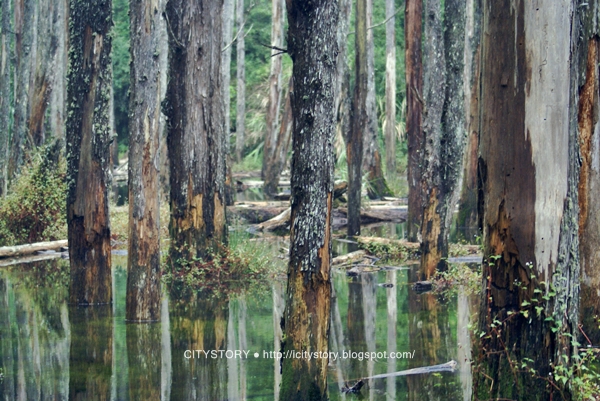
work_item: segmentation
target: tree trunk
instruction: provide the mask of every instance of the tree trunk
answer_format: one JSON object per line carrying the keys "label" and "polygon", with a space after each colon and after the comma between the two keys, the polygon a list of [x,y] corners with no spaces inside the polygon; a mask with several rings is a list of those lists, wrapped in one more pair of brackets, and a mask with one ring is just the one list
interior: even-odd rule
{"label": "tree trunk", "polygon": [[409,188],[408,203],[407,240],[415,242],[418,240],[425,197],[421,184],[421,175],[422,151],[425,141],[422,126],[423,96],[423,85],[421,51],[422,33],[422,0],[405,0],[405,57],[406,91],[407,109],[406,126],[408,145],[407,179]]}
{"label": "tree trunk", "polygon": [[68,20],[68,5],[67,0],[55,0],[52,10],[53,14],[53,39],[56,43],[50,69],[51,74],[50,79],[51,94],[50,95],[50,126],[51,134],[56,138],[65,138],[65,121],[66,117],[65,113],[66,85],[65,79],[67,68]]}
{"label": "tree trunk", "polygon": [[168,121],[168,146],[171,163],[170,173],[171,213],[170,226],[172,263],[178,264],[179,259],[191,260],[195,257],[210,257],[212,247],[215,251],[227,239],[227,229],[225,215],[225,156],[223,146],[223,122],[221,52],[222,34],[222,1],[212,2],[205,1],[190,3],[183,0],[169,0],[166,10],[169,27],[169,57],[170,75],[165,102],[165,109]]}
{"label": "tree trunk", "polygon": [[[284,315],[285,340],[281,351],[327,353],[328,347],[331,285],[330,276],[332,207],[334,183],[333,137],[335,128],[334,95],[337,52],[336,32],[339,13],[337,2],[320,0],[308,3],[301,0],[292,0],[287,3],[289,27],[288,38],[288,50],[293,61],[294,93],[292,99],[292,109],[294,113],[292,175],[292,211],[288,273],[287,300]],[[327,400],[327,375],[328,357],[310,359],[306,358],[282,359],[281,400]]]}
{"label": "tree trunk", "polygon": [[242,154],[245,142],[245,87],[246,83],[245,72],[245,31],[244,4],[244,0],[237,0],[236,9],[237,41],[236,53],[237,57],[237,98],[236,103],[237,107],[236,124],[236,159],[238,163],[242,161]]}
{"label": "tree trunk", "polygon": [[[379,149],[378,132],[378,125],[376,105],[374,60],[374,48],[373,29],[368,28],[366,34],[367,39],[366,46],[367,84],[367,93],[366,106],[367,122],[363,136],[363,170],[368,171],[367,180],[367,193],[370,199],[379,199],[385,196],[393,196],[386,182],[382,168],[381,154]],[[373,0],[367,0],[366,21],[367,27],[371,27],[373,19]]]}
{"label": "tree trunk", "polygon": [[480,0],[468,0],[466,7],[464,84],[466,129],[467,136],[463,159],[464,172],[461,182],[461,191],[459,203],[459,209],[456,223],[457,234],[470,243],[478,235],[477,208],[477,169],[479,134],[479,88],[480,66],[480,46],[482,5]]}
{"label": "tree trunk", "polygon": [[223,16],[222,61],[222,76],[223,82],[222,87],[223,91],[224,127],[223,143],[226,160],[226,180],[225,178],[226,203],[227,207],[233,205],[235,201],[235,191],[231,169],[232,159],[230,152],[231,122],[230,119],[230,108],[231,104],[230,97],[231,70],[232,36],[234,16],[234,0],[224,0],[222,18]]}
{"label": "tree trunk", "polygon": [[425,35],[427,39],[424,45],[424,87],[425,111],[423,115],[423,132],[425,140],[422,150],[421,181],[421,190],[425,198],[421,226],[421,280],[428,280],[435,274],[436,268],[442,257],[444,249],[438,245],[443,245],[443,234],[442,229],[443,223],[441,209],[445,206],[439,201],[443,198],[442,187],[441,163],[442,131],[442,116],[444,105],[444,96],[446,83],[445,58],[441,9],[441,0],[427,0],[425,14]]}
{"label": "tree trunk", "polygon": [[[579,209],[586,207],[578,197],[579,169],[578,108],[586,102],[586,91],[580,92],[580,85],[592,76],[586,75],[588,39],[598,33],[592,30],[596,7],[580,7],[577,2],[564,0],[540,8],[534,1],[485,0],[484,7],[481,89],[481,135],[479,169],[482,218],[485,252],[488,262],[484,264],[484,295],[480,315],[480,329],[485,332],[480,345],[480,362],[476,370],[475,394],[479,399],[502,398],[529,400],[551,399],[553,388],[547,383],[552,363],[564,363],[563,355],[570,361],[574,350],[570,337],[577,335],[579,300]],[[529,366],[537,371],[534,376],[517,365],[531,357]],[[591,109],[582,113],[588,121],[593,120]],[[581,130],[582,112],[579,108],[579,125]],[[564,388],[565,397],[569,399],[568,389]]]}
{"label": "tree trunk", "polygon": [[12,135],[8,175],[10,181],[20,170],[20,168],[24,161],[25,149],[32,146],[29,134],[27,128],[30,100],[29,96],[34,38],[34,24],[35,0],[15,0],[15,7],[14,11],[15,19],[15,71],[14,126]]}
{"label": "tree trunk", "polygon": [[291,97],[293,93],[293,81],[290,77],[289,83],[289,87],[286,99],[283,113],[281,123],[278,128],[278,134],[275,140],[275,146],[273,150],[272,155],[265,167],[264,182],[264,191],[267,196],[272,196],[277,194],[277,189],[281,172],[285,166],[286,158],[289,147],[291,136],[293,118],[291,106]]}
{"label": "tree trunk", "polygon": [[348,221],[347,232],[349,236],[360,235],[360,214],[362,179],[363,138],[369,124],[367,111],[368,83],[367,48],[367,0],[357,0],[355,16],[355,82],[351,118],[351,130],[348,136],[346,151],[348,170]]}
{"label": "tree trunk", "polygon": [[[337,71],[336,75],[338,78],[335,82],[335,107],[337,119],[335,142],[336,144],[336,149],[340,149],[342,144],[347,143],[350,132],[350,115],[351,101],[349,93],[350,79],[350,72],[348,64],[348,38],[349,28],[352,11],[352,0],[339,0],[340,15],[337,34],[337,41],[339,49],[337,61]],[[336,154],[337,158],[341,155]]]}
{"label": "tree trunk", "polygon": [[[265,181],[267,166],[273,162],[279,130],[279,120],[282,89],[281,79],[282,71],[282,59],[281,50],[271,49],[271,68],[269,78],[269,97],[266,114],[266,129],[263,150],[263,160],[261,174],[261,178]],[[272,18],[271,45],[278,48],[282,48],[284,40],[284,20],[283,16],[284,10],[284,0],[272,0]],[[271,181],[266,181],[264,187],[265,193],[268,197],[277,193],[277,185]]]}
{"label": "tree trunk", "polygon": [[10,20],[11,10],[11,0],[2,0],[2,12],[0,44],[0,197],[6,196],[8,181],[9,148],[11,129],[10,124],[11,102],[11,80],[10,76],[12,61],[11,49],[12,39],[12,32]]}
{"label": "tree trunk", "polygon": [[159,2],[140,1],[130,3],[130,51],[131,57],[130,70],[129,139],[129,222],[128,265],[126,305],[126,320],[133,322],[144,322],[160,320],[160,261],[159,202],[160,186],[159,182],[160,104],[161,96],[160,63],[156,53],[159,43],[159,29],[162,10]]}
{"label": "tree trunk", "polygon": [[396,120],[396,54],[395,31],[395,0],[386,0],[386,65],[385,110],[385,117],[384,132],[386,151],[386,169],[388,179],[396,177],[396,136],[395,132]]}
{"label": "tree trunk", "polygon": [[71,272],[70,303],[85,304],[112,303],[110,231],[108,210],[109,146],[111,135],[109,124],[109,94],[112,83],[111,66],[111,49],[112,5],[110,0],[91,3],[72,1],[70,7],[70,64],[68,76],[68,97],[67,144],[68,176],[67,213],[69,248]]}
{"label": "tree trunk", "polygon": [[[578,121],[581,162],[578,191],[580,211],[579,222],[580,229],[579,234],[581,261],[581,296],[580,319],[586,334],[593,344],[598,344],[600,340],[600,329],[598,325],[598,319],[600,315],[600,297],[598,291],[600,287],[600,255],[597,250],[600,242],[600,206],[596,200],[600,189],[600,173],[598,147],[599,133],[599,98],[600,80],[598,66],[600,59],[600,42],[597,36],[589,36],[589,41],[587,45],[587,59],[584,82],[578,81],[582,86],[579,98]],[[584,62],[580,60],[581,68]]]}

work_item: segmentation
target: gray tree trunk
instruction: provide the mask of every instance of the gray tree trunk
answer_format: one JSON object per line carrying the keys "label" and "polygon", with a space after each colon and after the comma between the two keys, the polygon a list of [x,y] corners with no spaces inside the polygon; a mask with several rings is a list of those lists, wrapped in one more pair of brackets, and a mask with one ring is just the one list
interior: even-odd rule
{"label": "gray tree trunk", "polygon": [[236,49],[237,57],[237,98],[236,103],[237,107],[236,124],[236,159],[238,163],[242,161],[242,154],[245,142],[245,31],[244,26],[245,22],[244,11],[244,0],[237,0],[236,11],[236,25],[238,30],[237,37],[237,45]]}
{"label": "gray tree trunk", "polygon": [[231,63],[232,43],[234,15],[234,0],[224,0],[223,5],[223,27],[222,50],[223,107],[224,125],[223,145],[226,159],[226,202],[227,206],[233,205],[235,200],[235,189],[233,186],[233,180],[231,170],[231,161],[232,161],[230,149],[231,126],[230,115],[231,98],[230,94],[231,72]]}
{"label": "gray tree trunk", "polygon": [[386,154],[385,154],[387,178],[395,178],[396,172],[396,136],[395,132],[396,120],[396,54],[395,31],[395,0],[386,0],[386,65],[385,110],[384,137],[385,138]]}
{"label": "gray tree trunk", "polygon": [[52,30],[54,35],[53,40],[56,40],[56,46],[55,51],[52,57],[50,69],[51,73],[50,82],[51,89],[50,100],[50,126],[51,134],[56,138],[65,138],[65,131],[66,83],[65,78],[67,69],[68,21],[67,0],[55,0],[54,6],[52,10],[53,16],[53,23]]}
{"label": "gray tree trunk", "polygon": [[351,129],[347,139],[346,153],[348,168],[348,219],[347,232],[349,236],[360,235],[360,214],[362,179],[362,165],[364,138],[365,133],[369,125],[367,108],[368,78],[367,55],[367,0],[357,0],[355,16],[355,84],[352,104]]}
{"label": "gray tree trunk", "polygon": [[[281,352],[328,352],[331,284],[330,276],[332,210],[334,179],[334,164],[333,143],[335,128],[335,115],[334,111],[337,50],[337,23],[339,15],[337,2],[324,0],[309,2],[301,0],[288,1],[288,50],[293,62],[294,93],[291,99],[294,116],[293,139],[290,256],[288,271],[287,299],[284,315],[284,327],[285,339]],[[327,400],[327,382],[328,358],[295,358],[282,360],[282,379],[280,400]]]}
{"label": "gray tree trunk", "polygon": [[160,2],[146,1],[130,2],[130,49],[131,61],[130,66],[129,143],[128,176],[129,188],[129,221],[128,266],[126,308],[126,320],[133,322],[143,322],[158,321],[160,317],[160,272],[159,197],[160,193],[159,172],[160,156],[159,152],[160,136],[160,104],[161,96],[160,61],[156,54],[159,47],[160,35],[159,36],[160,19],[163,12]]}
{"label": "gray tree trunk", "polygon": [[20,168],[24,161],[25,149],[32,146],[32,141],[28,133],[27,124],[29,113],[29,96],[34,39],[34,25],[35,0],[16,0],[14,9],[15,21],[15,76],[14,80],[15,84],[14,111],[14,128],[12,134],[8,176],[9,180],[19,173]]}
{"label": "gray tree trunk", "polygon": [[[282,58],[281,51],[273,49],[271,51],[271,68],[269,78],[269,98],[267,106],[265,139],[263,148],[262,179],[265,180],[264,185],[265,194],[269,196],[276,194],[280,171],[267,176],[268,165],[275,162],[275,148],[277,147],[280,120],[279,119],[281,106],[282,88],[281,78],[282,76]],[[281,49],[284,41],[284,0],[272,0],[272,18],[271,45]]]}
{"label": "gray tree trunk", "polygon": [[11,48],[12,40],[12,32],[10,19],[11,11],[11,0],[2,0],[2,11],[0,45],[0,198],[6,195],[8,180],[9,147],[11,131],[10,121],[12,92],[11,94],[11,77],[10,77],[12,62]]}
{"label": "gray tree trunk", "polygon": [[226,242],[227,230],[225,215],[225,177],[226,167],[223,136],[224,132],[223,118],[221,53],[222,47],[222,1],[204,1],[191,3],[184,0],[169,0],[166,10],[169,38],[169,67],[170,74],[164,107],[168,126],[168,146],[171,163],[170,174],[171,209],[170,226],[172,264],[177,265],[181,257],[187,260],[197,257],[211,257],[210,248],[217,249]]}
{"label": "gray tree trunk", "polygon": [[[576,349],[570,339],[578,334],[580,259],[579,237],[586,201],[579,195],[586,192],[579,165],[581,153],[585,159],[585,136],[583,126],[597,119],[597,114],[583,106],[597,94],[585,90],[585,83],[597,81],[597,57],[588,50],[590,41],[596,41],[598,1],[589,2],[587,8],[572,0],[555,2],[542,7],[531,1],[485,0],[482,45],[480,158],[479,163],[480,191],[479,208],[483,212],[482,220],[486,261],[483,274],[485,291],[480,311],[480,329],[486,333],[482,338],[483,361],[475,370],[475,396],[480,399],[499,398],[544,400],[552,398],[553,388],[529,373],[516,372],[509,362],[532,358],[531,366],[539,377],[548,378],[552,363],[566,363],[561,355],[571,358]],[[499,377],[515,377],[514,385],[499,385]],[[562,388],[566,399],[570,399],[568,388]]]}
{"label": "gray tree trunk", "polygon": [[109,97],[112,84],[111,53],[112,0],[104,0],[92,3],[71,0],[70,9],[70,20],[68,89],[67,152],[68,170],[67,219],[71,272],[70,303],[83,304],[112,303],[111,255],[108,205],[109,165],[109,145],[111,137],[109,122]]}
{"label": "gray tree trunk", "polygon": [[339,49],[337,61],[337,77],[335,87],[336,98],[335,99],[335,108],[337,117],[336,134],[336,143],[347,142],[350,131],[350,119],[351,99],[349,94],[350,76],[350,72],[348,62],[348,38],[349,28],[352,11],[352,0],[339,0],[339,5],[340,15],[337,34],[337,41]]}

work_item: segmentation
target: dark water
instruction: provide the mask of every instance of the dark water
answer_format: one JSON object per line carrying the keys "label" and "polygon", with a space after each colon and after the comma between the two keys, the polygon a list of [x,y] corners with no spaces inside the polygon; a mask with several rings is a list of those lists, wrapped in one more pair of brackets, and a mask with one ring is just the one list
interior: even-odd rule
{"label": "dark water", "polygon": [[[275,390],[280,382],[279,361],[273,357],[281,337],[279,325],[284,305],[284,282],[272,282],[269,288],[227,300],[224,296],[176,302],[163,298],[162,322],[150,325],[126,324],[124,318],[126,275],[126,258],[116,256],[114,271],[115,303],[111,306],[79,308],[66,305],[68,278],[64,261],[57,260],[0,269],[0,400],[72,399],[143,400],[161,399],[182,400],[278,400]],[[332,304],[330,350],[337,353],[337,361],[330,360],[330,396],[332,400],[358,398],[339,392],[346,381],[352,384],[361,377],[448,362],[451,358],[459,363],[459,372],[372,380],[362,390],[359,399],[380,400],[470,400],[471,377],[468,363],[470,348],[467,327],[471,311],[469,302],[464,295],[441,303],[433,294],[415,294],[408,285],[416,279],[412,268],[367,274],[351,278],[340,272],[333,275],[335,297]],[[384,352],[401,352],[398,359],[385,358]],[[376,355],[375,359],[365,358],[367,352]],[[216,350],[207,355],[198,350]],[[394,284],[391,288],[383,287],[384,283]]]}

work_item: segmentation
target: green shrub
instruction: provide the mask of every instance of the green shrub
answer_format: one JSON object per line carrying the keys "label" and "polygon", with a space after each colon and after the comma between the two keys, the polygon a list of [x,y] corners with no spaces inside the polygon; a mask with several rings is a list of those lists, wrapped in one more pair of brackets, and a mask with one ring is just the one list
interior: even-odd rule
{"label": "green shrub", "polygon": [[22,168],[22,173],[10,186],[8,194],[5,198],[0,198],[0,246],[13,245],[66,238],[66,164],[64,158],[59,156],[60,150],[60,144],[55,144],[43,148],[32,156],[30,163]]}

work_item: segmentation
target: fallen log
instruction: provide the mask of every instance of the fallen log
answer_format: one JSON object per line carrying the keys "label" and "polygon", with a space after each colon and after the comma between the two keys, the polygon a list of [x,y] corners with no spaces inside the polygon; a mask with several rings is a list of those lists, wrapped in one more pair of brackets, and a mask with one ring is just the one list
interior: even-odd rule
{"label": "fallen log", "polygon": [[[398,252],[411,254],[412,257],[417,257],[420,253],[420,244],[416,242],[409,242],[405,240],[398,240],[376,237],[356,236],[358,237],[354,237],[357,242],[364,247],[370,248],[380,246],[382,251],[387,253]],[[460,255],[480,255],[480,247],[477,245],[450,244],[449,254],[453,256]]]}
{"label": "fallen log", "polygon": [[361,250],[353,252],[347,254],[338,256],[332,259],[331,265],[334,266],[342,264],[356,260],[367,256],[365,251]]}
{"label": "fallen log", "polygon": [[[398,222],[402,222],[406,221],[407,215],[407,209],[404,207],[393,206],[395,207],[385,207],[371,208],[367,210],[361,210],[360,216],[361,224],[366,224],[376,222],[387,221]],[[347,216],[347,208],[341,208],[340,206],[339,211]]]}
{"label": "fallen log", "polygon": [[247,205],[241,206],[236,205],[227,207],[228,217],[233,216],[241,218],[250,224],[256,224],[264,222],[278,215],[287,209],[287,207],[259,207],[251,205]]}
{"label": "fallen log", "polygon": [[68,246],[68,240],[57,240],[59,241],[41,242],[37,243],[20,245],[16,246],[0,247],[0,258],[12,257],[17,256],[32,254],[38,251],[51,250],[56,250]]}
{"label": "fallen log", "polygon": [[63,254],[59,252],[54,252],[52,253],[48,253],[37,255],[30,255],[14,258],[8,258],[0,259],[0,267],[5,267],[13,265],[22,264],[55,259],[63,257]]}

